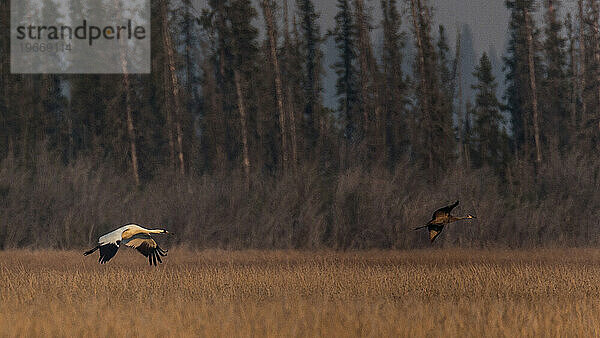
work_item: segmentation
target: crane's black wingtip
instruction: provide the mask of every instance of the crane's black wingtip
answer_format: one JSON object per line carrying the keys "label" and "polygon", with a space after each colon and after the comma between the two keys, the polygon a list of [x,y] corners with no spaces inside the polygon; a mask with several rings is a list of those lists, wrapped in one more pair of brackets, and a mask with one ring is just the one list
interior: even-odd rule
{"label": "crane's black wingtip", "polygon": [[99,250],[99,246],[96,246],[96,247],[85,252],[82,254],[85,256],[89,255],[96,251],[98,248]]}

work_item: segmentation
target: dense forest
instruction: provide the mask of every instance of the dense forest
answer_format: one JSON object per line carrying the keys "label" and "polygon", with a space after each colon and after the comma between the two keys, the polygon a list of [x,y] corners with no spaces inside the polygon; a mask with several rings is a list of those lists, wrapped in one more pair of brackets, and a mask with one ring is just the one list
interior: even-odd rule
{"label": "dense forest", "polygon": [[[578,0],[575,12],[567,13],[559,0],[506,0],[510,15],[508,48],[503,61],[505,79],[495,78],[489,56],[484,52],[468,75],[461,67],[461,35],[449,42],[443,26],[435,27],[434,8],[425,0],[338,0],[334,27],[320,27],[314,0],[208,0],[206,8],[195,8],[190,0],[152,1],[152,73],[112,75],[10,74],[9,0],[0,0],[0,247],[81,247],[94,242],[97,236],[128,222],[165,227],[177,234],[172,243],[201,248],[327,248],[340,249],[429,247],[427,235],[410,230],[427,222],[433,210],[459,198],[461,203],[456,212],[477,214],[476,222],[452,224],[434,246],[502,247],[581,246],[600,244],[596,230],[600,212],[600,160],[597,156],[600,142],[600,0]],[[335,65],[337,106],[332,109],[323,104],[323,43],[332,38],[338,51]],[[462,79],[473,74],[474,99],[462,103]],[[382,21],[373,21],[373,7],[380,6]],[[507,84],[504,93],[496,91],[499,81]]]}

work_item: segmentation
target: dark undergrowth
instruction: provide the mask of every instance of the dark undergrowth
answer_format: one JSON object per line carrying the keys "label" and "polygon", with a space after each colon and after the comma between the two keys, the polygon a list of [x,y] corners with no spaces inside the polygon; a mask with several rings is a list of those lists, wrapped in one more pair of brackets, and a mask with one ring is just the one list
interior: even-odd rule
{"label": "dark undergrowth", "polygon": [[449,225],[433,245],[437,247],[529,247],[590,246],[598,244],[597,228],[600,217],[599,171],[600,162],[571,155],[536,171],[524,164],[511,166],[505,181],[489,169],[471,170],[456,165],[434,182],[426,175],[408,164],[393,171],[354,167],[326,176],[308,165],[294,173],[278,177],[255,174],[251,176],[250,190],[246,192],[242,173],[223,175],[181,176],[168,172],[156,175],[136,189],[129,175],[82,158],[66,166],[43,151],[36,159],[36,165],[26,170],[9,157],[0,164],[0,248],[80,248],[94,243],[98,236],[126,223],[134,222],[150,228],[164,227],[176,233],[169,244],[201,248],[323,249],[412,248],[429,246],[426,233],[412,228],[426,223],[435,209],[460,198],[461,204],[454,210],[457,215],[471,213],[477,216],[476,220],[459,222]]}

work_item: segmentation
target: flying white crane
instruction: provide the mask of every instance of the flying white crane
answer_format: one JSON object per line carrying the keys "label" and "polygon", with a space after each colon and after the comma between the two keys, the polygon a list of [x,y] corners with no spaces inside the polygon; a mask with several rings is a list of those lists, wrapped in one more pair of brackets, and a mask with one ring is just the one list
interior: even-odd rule
{"label": "flying white crane", "polygon": [[100,249],[99,263],[103,264],[109,261],[117,252],[120,246],[123,245],[137,249],[143,255],[148,258],[150,265],[156,265],[157,261],[162,264],[161,256],[166,256],[167,251],[160,248],[150,234],[170,234],[166,229],[146,229],[136,224],[128,224],[117,229],[100,237],[98,241],[98,245],[94,248],[85,252],[84,255],[86,256]]}

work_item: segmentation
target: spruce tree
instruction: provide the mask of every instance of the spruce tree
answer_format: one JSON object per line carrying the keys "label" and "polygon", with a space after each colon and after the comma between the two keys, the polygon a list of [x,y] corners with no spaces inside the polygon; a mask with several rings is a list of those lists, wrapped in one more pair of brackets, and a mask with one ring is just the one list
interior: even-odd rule
{"label": "spruce tree", "polygon": [[[454,75],[451,70],[451,65],[450,49],[448,45],[447,39],[444,26],[440,24],[437,47],[438,63],[438,68],[437,72],[440,83],[440,92],[438,120],[439,125],[444,126],[453,126],[453,115],[454,85]],[[440,135],[443,140],[454,140],[455,136],[453,128],[442,128]],[[452,153],[454,149],[453,141],[446,145],[442,145],[443,149],[446,153]]]}
{"label": "spruce tree", "polygon": [[406,111],[408,103],[407,82],[402,69],[403,57],[403,49],[405,45],[405,35],[401,30],[401,17],[398,12],[396,0],[382,0],[381,4],[383,16],[382,22],[383,34],[382,66],[383,72],[382,81],[384,81],[382,101],[385,131],[385,143],[388,148],[386,152],[388,155],[388,163],[391,167],[398,161],[407,148],[409,139],[407,134],[409,127]]}
{"label": "spruce tree", "polygon": [[333,32],[334,37],[338,51],[339,60],[334,63],[333,67],[337,75],[336,88],[336,94],[338,97],[338,110],[344,119],[344,136],[349,140],[354,140],[359,129],[361,116],[358,107],[358,80],[357,76],[358,72],[356,66],[357,59],[356,42],[356,29],[351,8],[350,0],[338,0],[337,6],[338,12],[335,17],[335,28]]}
{"label": "spruce tree", "polygon": [[[506,101],[506,109],[510,116],[514,142],[517,148],[527,159],[531,159],[534,154],[535,148],[533,105],[533,95],[531,75],[535,75],[536,81],[542,78],[541,61],[538,54],[539,46],[537,30],[527,26],[525,13],[528,13],[530,22],[533,5],[532,0],[507,0],[506,5],[511,14],[509,29],[510,34],[506,56],[504,59],[506,76],[505,80],[506,86],[504,97]],[[530,72],[528,34],[532,39],[531,58],[533,62],[534,73]]]}
{"label": "spruce tree", "polygon": [[501,165],[507,161],[507,155],[508,143],[506,134],[501,128],[504,121],[501,112],[501,105],[496,96],[496,92],[497,84],[492,73],[492,66],[489,58],[485,52],[481,58],[479,64],[476,68],[473,74],[477,80],[477,83],[471,87],[476,91],[476,99],[475,106],[471,112],[474,122],[472,130],[472,134],[475,138],[471,142],[471,147],[472,151],[471,158],[475,167],[480,167],[486,164],[500,170]]}
{"label": "spruce tree", "polygon": [[554,151],[559,147],[565,146],[568,141],[567,126],[569,122],[568,119],[568,108],[569,98],[568,83],[565,69],[566,65],[565,44],[565,38],[561,36],[562,26],[558,13],[560,6],[560,0],[545,0],[546,7],[545,24],[545,39],[543,45],[543,50],[545,61],[545,69],[542,87],[541,107],[545,118],[544,128],[543,133],[546,137],[546,141],[550,147],[549,151]]}
{"label": "spruce tree", "polygon": [[415,77],[419,82],[415,93],[418,103],[414,116],[414,134],[411,140],[412,142],[413,155],[421,164],[425,168],[438,171],[447,167],[454,158],[454,139],[452,124],[447,122],[452,120],[452,115],[448,116],[448,109],[444,109],[444,102],[447,101],[442,93],[439,72],[438,54],[434,46],[431,34],[431,9],[428,5],[426,0],[411,0],[411,14],[417,49],[417,57]]}
{"label": "spruce tree", "polygon": [[[302,149],[302,144],[303,140],[300,134],[304,107],[303,90],[302,85],[304,74],[303,70],[302,43],[299,33],[295,17],[292,21],[292,33],[284,26],[284,41],[283,48],[281,52],[282,75],[285,87],[286,107],[288,114],[290,137],[290,144],[292,152],[292,161],[295,167],[300,159],[299,149]],[[287,17],[283,20],[287,23]]]}
{"label": "spruce tree", "polygon": [[571,148],[574,144],[577,124],[579,114],[578,111],[578,67],[576,43],[576,32],[572,17],[570,13],[567,13],[565,20],[565,26],[567,33],[566,39],[567,45],[567,52],[568,58],[566,76],[568,82],[569,124],[568,132],[569,136],[568,143]]}
{"label": "spruce tree", "polygon": [[303,126],[306,149],[313,149],[320,137],[320,131],[323,121],[321,116],[323,113],[321,103],[321,81],[322,67],[321,62],[322,54],[320,48],[321,39],[320,28],[317,21],[319,16],[316,11],[312,0],[296,0],[297,4],[298,15],[300,19],[300,42],[301,46],[300,51],[304,59],[302,68],[304,72],[303,80],[302,81],[304,90],[303,97],[304,102],[303,113],[304,113]]}
{"label": "spruce tree", "polygon": [[221,167],[224,161],[234,161],[228,164],[239,167],[239,162],[247,177],[251,166],[256,166],[251,156],[256,153],[252,147],[257,145],[256,138],[257,86],[250,85],[256,80],[258,55],[258,48],[256,40],[259,31],[251,24],[257,13],[249,0],[215,1],[208,2],[210,7],[203,12],[201,22],[211,41],[210,63],[206,65],[212,74],[204,77],[211,80],[205,82],[206,100],[211,111],[205,113],[202,125],[211,130],[203,138],[204,147],[209,147],[210,153],[220,160],[216,161],[207,160]]}

